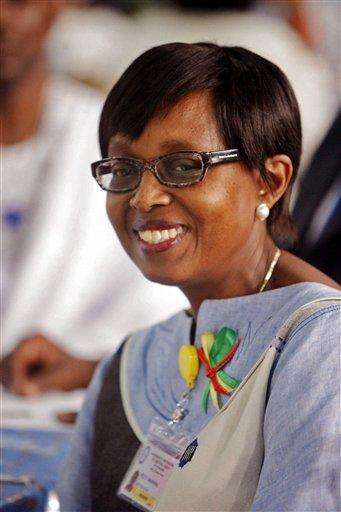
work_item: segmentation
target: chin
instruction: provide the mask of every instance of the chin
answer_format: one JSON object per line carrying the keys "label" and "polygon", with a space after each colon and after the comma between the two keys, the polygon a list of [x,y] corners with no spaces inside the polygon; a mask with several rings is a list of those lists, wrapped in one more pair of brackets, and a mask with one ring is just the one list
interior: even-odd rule
{"label": "chin", "polygon": [[160,284],[171,286],[180,286],[181,283],[178,278],[170,274],[159,272],[146,272],[142,271],[144,277],[150,281]]}
{"label": "chin", "polygon": [[188,276],[183,272],[179,272],[179,269],[170,270],[170,266],[166,266],[169,268],[150,268],[146,269],[138,265],[138,266],[144,277],[150,281],[165,285],[181,287],[188,281]]}
{"label": "chin", "polygon": [[191,272],[191,265],[189,269],[188,267],[192,263],[184,260],[184,258],[167,258],[165,253],[157,254],[152,257],[144,257],[127,245],[128,246],[123,246],[132,261],[144,276],[147,280],[160,284],[172,286],[180,286],[187,281]]}

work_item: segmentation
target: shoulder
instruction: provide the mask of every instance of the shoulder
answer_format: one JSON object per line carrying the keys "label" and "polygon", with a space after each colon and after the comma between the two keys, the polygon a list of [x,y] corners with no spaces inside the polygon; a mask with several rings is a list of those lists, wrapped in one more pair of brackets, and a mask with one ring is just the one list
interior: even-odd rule
{"label": "shoulder", "polygon": [[[253,348],[257,347],[261,350],[265,349],[268,344],[277,337],[280,330],[288,319],[293,315],[302,307],[315,301],[321,301],[328,298],[335,298],[335,305],[341,297],[341,293],[330,287],[318,283],[308,282],[304,282],[278,288],[261,293],[234,300],[232,304],[212,304],[210,313],[212,317],[216,312],[212,310],[219,308],[218,317],[222,316],[224,307],[226,307],[233,316],[234,322],[240,333],[244,333],[244,338],[251,339],[245,346],[250,346],[251,340]],[[321,302],[318,307],[319,311],[325,309],[325,303]],[[251,334],[245,331],[247,324],[251,324],[250,330]],[[305,317],[302,317],[296,320],[300,325]],[[317,325],[320,320],[316,320]]]}
{"label": "shoulder", "polygon": [[[340,329],[341,309],[340,294],[334,294],[335,299],[328,303],[320,302],[318,308],[310,314],[304,315],[296,324],[288,335],[278,346],[278,355],[272,370],[269,391],[270,395],[269,406],[276,406],[279,402],[293,405],[304,401],[305,406],[311,401],[317,405],[319,401],[324,401],[333,396],[338,388],[340,348]],[[310,297],[312,301],[326,297],[324,289],[316,290]]]}
{"label": "shoulder", "polygon": [[[253,510],[268,510],[271,506],[278,510],[317,510],[334,509],[328,503],[333,504],[337,493],[333,484],[338,465],[337,455],[338,445],[336,433],[339,414],[340,392],[339,378],[340,374],[340,304],[334,301],[330,304],[321,305],[317,310],[299,320],[280,347],[278,356],[273,366],[270,376],[263,427],[264,441],[264,459]],[[308,289],[303,303],[326,296],[326,291],[319,286]]]}
{"label": "shoulder", "polygon": [[[285,454],[288,467],[296,463],[291,457],[300,457],[303,465],[303,460],[311,458],[311,454],[321,452],[322,448],[333,444],[337,418],[339,414],[340,388],[340,304],[334,303],[320,308],[297,324],[281,347],[270,374],[264,423],[264,437],[267,457],[278,462]],[[320,455],[325,462],[328,457]]]}
{"label": "shoulder", "polygon": [[[341,292],[333,287],[317,282],[303,282],[292,285],[281,287],[259,295],[259,304],[265,304],[269,306],[274,314],[284,320],[290,316],[297,309],[311,302],[320,300],[335,299],[336,304],[341,298]],[[323,302],[321,302],[321,309],[324,308]]]}
{"label": "shoulder", "polygon": [[[280,355],[277,363],[279,367],[288,359],[295,357],[297,364],[299,361],[299,354],[305,354],[306,359],[308,351],[310,353],[316,350],[318,346],[323,345],[324,350],[328,347],[333,350],[338,347],[339,343],[335,343],[340,334],[341,293],[333,288],[317,283],[302,283],[299,287],[291,286],[290,295],[286,296],[291,316],[300,308],[304,308],[301,315],[295,321],[287,336],[278,347]],[[310,306],[315,306],[310,310],[306,308]]]}
{"label": "shoulder", "polygon": [[317,302],[317,308],[310,314],[304,315],[292,328],[286,339],[282,340],[279,349],[280,354],[279,361],[282,365],[286,359],[294,357],[297,359],[300,353],[306,358],[315,351],[319,351],[320,355],[327,350],[335,351],[339,347],[340,333],[340,327],[341,297],[333,299],[331,302]]}

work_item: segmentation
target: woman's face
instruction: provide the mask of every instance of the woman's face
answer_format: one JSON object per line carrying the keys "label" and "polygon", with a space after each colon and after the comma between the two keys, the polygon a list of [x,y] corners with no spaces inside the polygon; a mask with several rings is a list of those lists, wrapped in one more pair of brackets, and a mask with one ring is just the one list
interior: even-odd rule
{"label": "woman's face", "polygon": [[[245,254],[250,254],[265,223],[255,222],[254,213],[259,200],[259,184],[256,173],[245,169],[240,162],[212,166],[208,170],[203,181],[185,188],[170,188],[161,184],[149,170],[144,172],[140,186],[136,191],[123,194],[107,193],[107,210],[109,218],[125,250],[146,277],[153,281],[183,287],[218,282],[223,279],[229,268],[243,265]],[[109,148],[109,156],[131,156],[145,160],[149,160],[165,154],[181,150],[210,151],[228,149],[220,139],[216,124],[209,93],[191,93],[182,100],[165,116],[152,119],[138,139],[132,140],[119,134],[112,137]],[[160,238],[171,238],[154,244],[141,239]]]}

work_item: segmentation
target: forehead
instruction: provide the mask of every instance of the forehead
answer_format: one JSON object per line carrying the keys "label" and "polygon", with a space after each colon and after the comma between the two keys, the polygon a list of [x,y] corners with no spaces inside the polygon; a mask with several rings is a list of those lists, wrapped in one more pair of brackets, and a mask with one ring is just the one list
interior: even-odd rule
{"label": "forehead", "polygon": [[151,119],[138,139],[132,140],[128,137],[121,134],[115,134],[111,139],[109,146],[109,154],[113,154],[118,151],[127,151],[131,154],[146,159],[151,159],[168,152],[189,149],[200,151],[207,151],[224,148],[219,134],[214,112],[211,96],[206,90],[187,95],[168,111]]}

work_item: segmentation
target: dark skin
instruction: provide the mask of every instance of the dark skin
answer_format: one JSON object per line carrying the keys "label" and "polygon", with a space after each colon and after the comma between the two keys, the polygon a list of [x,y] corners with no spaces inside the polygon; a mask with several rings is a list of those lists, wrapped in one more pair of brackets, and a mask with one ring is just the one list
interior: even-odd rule
{"label": "dark skin", "polygon": [[52,390],[69,391],[76,388],[83,388],[87,386],[97,364],[97,361],[89,361],[72,356],[51,341],[43,335],[39,334],[29,337],[21,341],[11,353],[2,360],[0,368],[2,382],[14,392],[18,394],[29,396],[34,396]]}
{"label": "dark skin", "polygon": [[[2,130],[1,135],[1,144],[6,146],[16,144],[34,137],[37,132],[45,103],[45,90],[49,75],[44,53],[44,45],[50,29],[59,13],[66,5],[65,0],[51,1],[23,0],[19,2],[11,0],[1,0],[0,30],[1,34],[1,78],[0,82],[1,96],[0,114]],[[18,342],[17,347],[0,362],[0,377],[3,383],[16,393],[24,395],[36,395],[49,390],[69,390],[81,387],[86,387],[91,379],[97,361],[89,361],[74,357],[63,350],[42,332],[30,334]]]}
{"label": "dark skin", "polygon": [[[178,286],[186,295],[196,315],[203,299],[220,299],[255,293],[259,290],[275,252],[274,243],[268,233],[266,223],[255,218],[255,211],[258,204],[264,202],[271,208],[285,192],[292,176],[292,163],[287,155],[276,155],[266,160],[266,167],[273,177],[274,185],[271,191],[265,187],[258,170],[249,170],[240,162],[217,165],[210,168],[202,182],[186,188],[170,188],[160,183],[151,172],[145,171],[139,188],[134,192],[107,195],[107,209],[108,215],[127,253],[148,279],[161,283]],[[221,139],[215,120],[210,95],[204,91],[190,94],[172,108],[167,115],[157,116],[150,121],[138,139],[132,140],[118,133],[112,137],[109,147],[109,156],[132,156],[145,160],[151,160],[161,155],[180,150],[212,151],[224,149],[225,145]],[[285,286],[306,281],[320,282],[334,287],[338,286],[335,282],[308,264],[287,252],[283,251],[267,289]],[[179,226],[183,226],[185,234],[179,243],[164,251],[152,253],[146,252],[138,237],[137,230],[148,222]]]}
{"label": "dark skin", "polygon": [[[127,252],[147,278],[159,282],[179,286],[187,296],[196,312],[204,298],[225,298],[257,292],[274,254],[274,245],[266,230],[266,224],[255,220],[254,213],[256,206],[263,200],[271,207],[284,192],[289,182],[292,170],[290,159],[284,155],[277,155],[267,161],[268,168],[274,174],[276,185],[274,189],[261,196],[260,191],[264,186],[257,170],[250,172],[239,163],[212,167],[202,183],[185,189],[170,189],[161,185],[150,172],[145,172],[139,189],[135,194],[108,195],[107,206],[109,216]],[[191,149],[205,151],[219,150],[225,147],[219,136],[208,94],[197,93],[189,96],[172,110],[168,116],[154,119],[150,122],[139,139],[132,141],[119,135],[112,138],[109,154],[119,156],[135,156],[146,160],[176,150]],[[13,391],[22,394],[37,394],[50,389],[70,389],[87,386],[97,362],[75,359],[56,346],[50,352],[51,342],[38,332],[36,336],[24,339],[2,364],[3,375],[9,375],[6,381]],[[187,232],[182,242],[168,251],[147,256],[141,249],[131,226],[135,223],[161,219],[186,225]],[[304,281],[316,281],[335,286],[334,282],[302,261],[287,253],[283,252],[270,285],[277,287]]]}
{"label": "dark skin", "polygon": [[1,5],[0,32],[1,36],[1,96],[2,144],[11,145],[22,141],[34,136],[38,127],[44,104],[44,92],[48,74],[44,53],[44,44],[49,31],[63,5],[63,0],[59,2],[39,2],[32,0],[26,0],[19,2],[8,0],[2,0]]}

